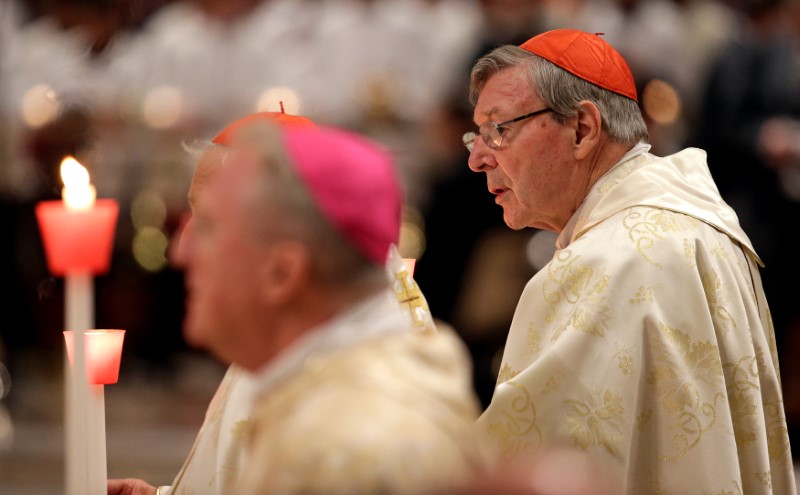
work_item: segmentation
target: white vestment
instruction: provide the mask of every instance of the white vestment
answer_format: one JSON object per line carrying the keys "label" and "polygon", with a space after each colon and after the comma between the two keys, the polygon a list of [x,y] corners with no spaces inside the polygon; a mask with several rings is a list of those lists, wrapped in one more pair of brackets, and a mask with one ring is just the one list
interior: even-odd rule
{"label": "white vestment", "polygon": [[[232,364],[227,371],[208,407],[205,418],[191,451],[183,466],[170,487],[162,486],[162,495],[224,495],[229,493],[238,483],[248,433],[251,429],[254,385],[252,375]],[[421,333],[436,333],[436,328],[426,301],[412,275],[408,270],[396,247],[392,246],[386,264],[386,271],[394,298],[388,293],[381,297],[388,299],[372,318],[379,318],[382,312],[388,311],[393,319],[398,317],[397,306],[399,302],[403,321],[407,323],[402,328],[406,330],[412,329]]]}
{"label": "white vestment", "polygon": [[238,478],[247,433],[249,429],[252,401],[253,384],[250,375],[233,364],[228,369],[208,407],[204,421],[189,455],[174,481],[170,490],[162,489],[162,493],[173,495],[207,494],[212,495],[227,493],[226,489],[235,484]]}
{"label": "white vestment", "polygon": [[576,447],[616,471],[626,494],[792,494],[796,491],[783,406],[773,328],[758,269],[760,261],[731,208],[721,198],[709,172],[703,151],[691,148],[663,159],[645,152],[638,146],[597,182],[559,236],[555,257],[527,283],[514,315],[492,403],[478,421],[480,429],[488,432],[508,459],[566,446]]}
{"label": "white vestment", "polygon": [[471,369],[467,350],[457,336],[445,328],[435,332],[412,331],[416,326],[389,291],[363,302],[310,332],[255,376],[257,387],[253,418],[253,429],[239,485],[232,493],[243,495],[416,495],[436,492],[446,485],[465,477],[484,462],[474,436],[474,422],[478,416],[478,401],[472,389]]}

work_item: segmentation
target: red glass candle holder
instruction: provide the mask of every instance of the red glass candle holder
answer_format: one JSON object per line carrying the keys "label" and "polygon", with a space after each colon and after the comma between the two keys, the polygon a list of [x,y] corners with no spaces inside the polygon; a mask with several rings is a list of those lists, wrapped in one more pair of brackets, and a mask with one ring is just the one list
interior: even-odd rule
{"label": "red glass candle holder", "polygon": [[[125,330],[108,329],[84,330],[85,340],[84,344],[87,380],[90,384],[97,385],[115,384],[118,378]],[[73,365],[74,331],[63,331],[70,364]]]}
{"label": "red glass candle holder", "polygon": [[44,201],[37,204],[35,209],[44,246],[48,268],[53,275],[62,276],[71,273],[103,274],[109,270],[115,228],[119,210],[118,203],[112,199],[98,199],[91,208],[84,210],[73,210],[66,208],[64,202],[59,200]]}

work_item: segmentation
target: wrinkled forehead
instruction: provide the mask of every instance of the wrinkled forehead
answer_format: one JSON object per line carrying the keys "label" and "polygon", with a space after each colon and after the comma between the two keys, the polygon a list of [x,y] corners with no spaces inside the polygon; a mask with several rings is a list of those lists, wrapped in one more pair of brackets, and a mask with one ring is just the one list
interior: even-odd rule
{"label": "wrinkled forehead", "polygon": [[230,150],[224,147],[217,145],[211,145],[205,150],[196,163],[188,194],[188,199],[190,206],[194,206],[202,195],[209,181],[228,159]]}
{"label": "wrinkled forehead", "polygon": [[197,203],[203,202],[212,204],[224,197],[235,197],[242,196],[247,189],[246,185],[254,183],[258,171],[256,154],[246,149],[220,147],[209,155],[207,160],[201,160],[198,164],[190,193],[190,202],[193,198]]}
{"label": "wrinkled forehead", "polygon": [[502,69],[488,78],[478,94],[473,115],[477,123],[480,118],[490,118],[502,113],[516,110],[525,109],[533,103],[538,103],[540,99],[534,90],[531,79],[525,67],[521,66],[515,66]]}

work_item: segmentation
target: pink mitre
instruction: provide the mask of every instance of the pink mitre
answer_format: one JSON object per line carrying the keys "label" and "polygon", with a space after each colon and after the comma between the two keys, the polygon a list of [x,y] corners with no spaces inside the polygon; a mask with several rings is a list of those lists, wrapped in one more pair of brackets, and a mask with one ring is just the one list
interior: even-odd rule
{"label": "pink mitre", "polygon": [[390,246],[398,243],[402,208],[402,193],[391,155],[381,146],[361,136],[348,131],[327,127],[281,126],[282,140],[297,173],[308,189],[321,211],[334,226],[373,263],[383,265],[386,261]]}

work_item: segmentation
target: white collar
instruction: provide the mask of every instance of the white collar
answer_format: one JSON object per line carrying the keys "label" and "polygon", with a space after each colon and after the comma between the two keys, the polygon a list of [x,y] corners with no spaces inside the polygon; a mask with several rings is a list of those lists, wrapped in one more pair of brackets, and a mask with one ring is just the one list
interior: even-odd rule
{"label": "white collar", "polygon": [[409,315],[401,309],[393,292],[388,289],[361,302],[307,333],[279,356],[252,374],[255,385],[256,397],[263,396],[282,382],[308,365],[312,365],[322,355],[353,346],[370,339],[393,333],[410,331],[411,325]]}

